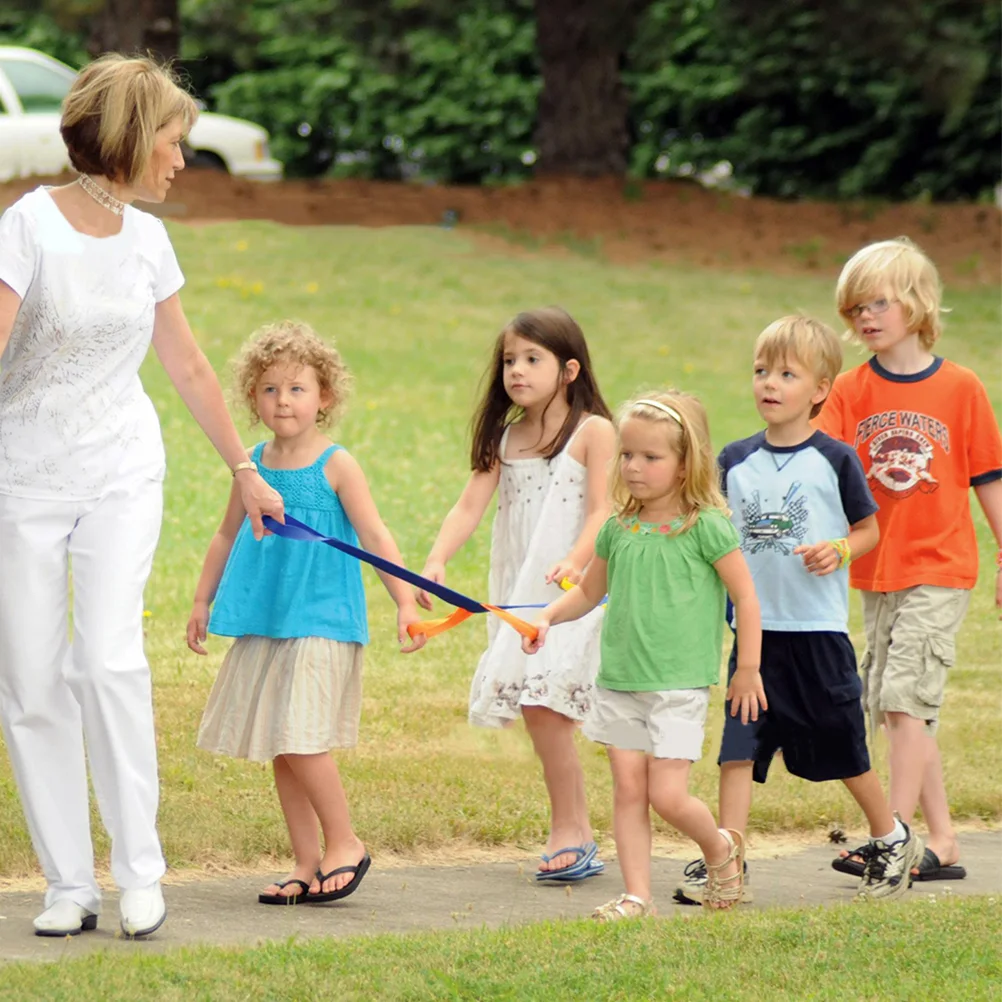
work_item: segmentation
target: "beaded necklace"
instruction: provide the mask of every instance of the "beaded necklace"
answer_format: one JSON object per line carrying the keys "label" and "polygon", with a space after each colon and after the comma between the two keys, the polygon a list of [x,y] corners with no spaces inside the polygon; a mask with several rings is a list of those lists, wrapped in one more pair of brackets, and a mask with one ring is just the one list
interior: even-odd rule
{"label": "beaded necklace", "polygon": [[119,217],[123,215],[126,203],[116,198],[98,184],[88,174],[81,174],[77,182],[83,190],[99,204]]}

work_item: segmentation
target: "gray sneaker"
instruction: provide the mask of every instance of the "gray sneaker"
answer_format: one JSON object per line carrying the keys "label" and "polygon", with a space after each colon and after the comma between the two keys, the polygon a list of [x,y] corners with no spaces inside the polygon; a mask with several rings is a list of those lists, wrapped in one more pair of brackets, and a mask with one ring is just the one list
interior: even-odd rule
{"label": "gray sneaker", "polygon": [[[689,863],[685,868],[683,880],[677,887],[673,896],[677,903],[683,904],[702,905],[704,894],[707,881],[707,871],[704,859],[700,858]],[[740,903],[751,903],[753,899],[753,893],[749,885],[750,879],[748,866],[746,861],[744,867],[744,880],[741,899]]]}
{"label": "gray sneaker", "polygon": [[[856,896],[858,900],[883,900],[900,896],[908,890],[910,883],[910,871],[922,857],[923,845],[920,838],[912,833],[908,825],[902,822],[906,834],[904,839],[888,844],[880,840],[871,841],[863,850],[865,855],[864,871],[861,886]],[[895,819],[901,820],[895,812]]]}

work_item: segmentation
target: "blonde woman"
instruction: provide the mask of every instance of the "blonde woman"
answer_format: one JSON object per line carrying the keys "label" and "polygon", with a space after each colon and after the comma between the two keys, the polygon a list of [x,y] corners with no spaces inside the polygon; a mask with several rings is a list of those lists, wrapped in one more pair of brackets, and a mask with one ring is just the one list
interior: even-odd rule
{"label": "blonde woman", "polygon": [[[262,513],[283,518],[282,497],[258,476],[228,415],[216,376],[193,338],[178,295],[184,280],[163,224],[132,206],[134,200],[163,202],[175,173],[184,167],[179,144],[197,115],[196,106],[167,70],[148,60],[106,55],[83,70],[64,102],[61,131],[79,180],[69,185],[30,191],[0,216],[0,567],[0,719],[32,841],[47,882],[44,911],[33,922],[37,935],[64,936],[95,928],[100,905],[90,833],[85,746],[102,818],[112,838],[111,873],[120,890],[121,929],[128,938],[151,934],[167,914],[159,881],[166,869],[155,825],[159,794],[149,667],[143,651],[143,593],[160,531],[165,455],[156,413],[137,372],[151,342],[172,383],[235,477],[240,498],[260,539]],[[73,575],[73,642],[67,636],[69,566]]]}

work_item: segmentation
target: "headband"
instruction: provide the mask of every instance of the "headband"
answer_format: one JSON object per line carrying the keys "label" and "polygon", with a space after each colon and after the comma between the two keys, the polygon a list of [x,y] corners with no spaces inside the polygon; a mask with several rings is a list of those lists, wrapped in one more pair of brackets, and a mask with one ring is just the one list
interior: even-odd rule
{"label": "headband", "polygon": [[676,421],[679,425],[683,424],[682,418],[679,412],[673,408],[667,405],[657,401],[648,399],[641,399],[634,402],[634,405],[646,405],[662,411],[667,414]]}

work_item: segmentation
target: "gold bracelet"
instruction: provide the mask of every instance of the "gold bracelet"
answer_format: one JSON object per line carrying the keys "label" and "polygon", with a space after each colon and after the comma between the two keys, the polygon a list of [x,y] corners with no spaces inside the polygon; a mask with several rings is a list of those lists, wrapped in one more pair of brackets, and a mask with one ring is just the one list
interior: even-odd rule
{"label": "gold bracelet", "polygon": [[258,467],[256,463],[248,460],[235,465],[232,470],[232,475],[234,476],[239,472],[245,470],[250,470],[257,473]]}
{"label": "gold bracelet", "polygon": [[838,560],[837,569],[841,569],[849,565],[852,558],[851,552],[847,538],[841,538],[830,541],[838,556]]}

